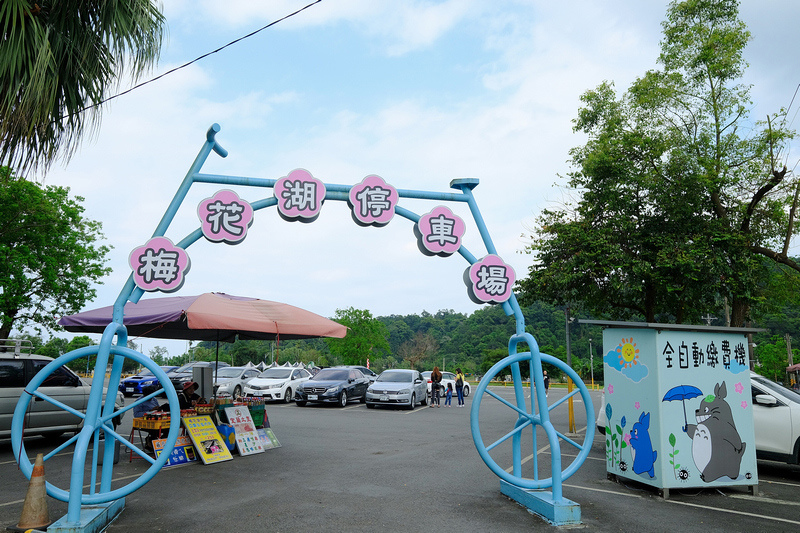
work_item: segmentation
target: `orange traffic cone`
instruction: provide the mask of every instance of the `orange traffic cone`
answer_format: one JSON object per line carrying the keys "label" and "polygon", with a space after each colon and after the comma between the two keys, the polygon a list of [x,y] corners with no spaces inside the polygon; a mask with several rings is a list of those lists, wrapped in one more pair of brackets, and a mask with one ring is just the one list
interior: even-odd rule
{"label": "orange traffic cone", "polygon": [[30,529],[44,529],[52,523],[49,518],[48,505],[47,506],[45,479],[43,460],[43,454],[37,454],[30,480],[20,519],[16,527],[17,530],[22,531]]}

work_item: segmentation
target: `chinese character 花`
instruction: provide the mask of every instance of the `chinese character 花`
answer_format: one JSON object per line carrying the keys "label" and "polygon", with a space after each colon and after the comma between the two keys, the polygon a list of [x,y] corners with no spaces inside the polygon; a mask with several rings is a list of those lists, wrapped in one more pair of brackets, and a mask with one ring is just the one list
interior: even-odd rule
{"label": "chinese character \u82b1", "polygon": [[226,190],[220,190],[213,197],[204,199],[198,206],[198,215],[200,219],[203,234],[210,242],[222,242],[233,245],[242,242],[246,236],[247,230],[253,221],[253,210],[250,204],[239,197],[234,191]]}
{"label": "chinese character \u82b1", "polygon": [[190,267],[190,261],[187,253],[181,248],[177,247],[168,239],[164,237],[157,237],[150,240],[144,245],[133,250],[129,257],[129,263],[133,271],[133,277],[136,285],[145,291],[160,291],[169,293],[179,290],[184,282],[186,273]]}

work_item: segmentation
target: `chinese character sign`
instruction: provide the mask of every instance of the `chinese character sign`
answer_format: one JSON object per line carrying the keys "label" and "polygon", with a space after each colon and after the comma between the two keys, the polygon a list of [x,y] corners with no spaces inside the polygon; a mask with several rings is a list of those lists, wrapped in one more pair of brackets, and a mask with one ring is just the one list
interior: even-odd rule
{"label": "chinese character sign", "polygon": [[466,226],[463,220],[446,207],[438,206],[430,212],[422,216],[419,221],[414,227],[414,232],[418,240],[418,246],[421,252],[426,255],[439,255],[445,257],[451,255],[460,248],[462,238],[466,230]]}
{"label": "chinese character sign", "polygon": [[511,266],[504,263],[500,257],[490,254],[466,269],[464,275],[464,280],[468,288],[468,292],[472,301],[479,304],[492,303],[503,303],[511,297],[515,279],[515,272]]}
{"label": "chinese character sign", "polygon": [[362,226],[384,226],[390,222],[394,215],[394,210],[399,201],[399,195],[396,189],[387,183],[380,177],[376,175],[371,175],[352,187],[349,193],[348,201],[352,210],[352,215],[356,223]]}
{"label": "chinese character sign", "polygon": [[129,257],[129,263],[132,269],[135,284],[145,291],[160,291],[168,293],[178,291],[185,281],[185,274],[190,270],[190,261],[188,255],[184,249],[175,246],[167,237],[156,237],[151,239],[144,245],[133,250]]}
{"label": "chinese character sign", "polygon": [[307,171],[303,169],[296,169],[277,181],[274,187],[274,194],[277,200],[277,206],[280,216],[288,221],[313,222],[319,215],[326,193],[326,188],[323,182],[315,178]]}
{"label": "chinese character sign", "polygon": [[198,215],[200,219],[203,234],[210,242],[224,242],[232,245],[240,243],[246,236],[247,230],[253,221],[253,209],[249,203],[241,199],[234,191],[226,190],[221,190],[212,197],[204,200],[198,205]]}
{"label": "chinese character sign", "polygon": [[603,332],[606,417],[606,465],[609,472],[655,486],[666,488],[678,488],[757,484],[757,477],[751,393],[745,335],[732,328],[720,328],[716,331],[698,330],[666,324],[643,328],[607,328]]}

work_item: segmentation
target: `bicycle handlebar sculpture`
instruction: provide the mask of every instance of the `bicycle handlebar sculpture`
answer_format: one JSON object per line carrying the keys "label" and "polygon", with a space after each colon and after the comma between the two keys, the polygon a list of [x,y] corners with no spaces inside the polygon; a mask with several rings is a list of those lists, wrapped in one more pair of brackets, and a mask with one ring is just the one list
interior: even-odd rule
{"label": "bicycle handlebar sculpture", "polygon": [[[177,395],[165,373],[146,356],[127,348],[127,332],[122,320],[126,302],[137,303],[145,291],[176,292],[182,285],[191,263],[185,249],[201,238],[238,245],[246,236],[256,211],[275,206],[286,221],[314,222],[326,201],[345,201],[351,206],[353,220],[361,226],[386,226],[396,214],[413,222],[419,250],[426,255],[446,257],[458,252],[469,264],[463,275],[470,298],[478,304],[498,304],[516,320],[516,334],[509,340],[509,356],[493,366],[480,383],[471,411],[471,426],[474,443],[487,466],[504,481],[522,489],[552,488],[552,500],[561,502],[561,481],[576,471],[590,451],[594,428],[592,404],[588,392],[578,376],[559,359],[540,353],[534,337],[525,331],[524,317],[512,291],[516,273],[497,254],[471,191],[479,184],[477,179],[454,179],[449,186],[457,192],[442,193],[396,189],[380,177],[372,174],[353,186],[323,183],[301,168],[278,180],[205,174],[199,172],[212,151],[225,158],[228,154],[215,139],[220,127],[216,123],[208,130],[205,142],[150,240],[130,253],[131,274],[114,305],[113,319],[106,329],[99,344],[68,353],[49,363],[28,385],[17,406],[12,425],[13,448],[24,474],[30,479],[32,468],[23,443],[23,419],[33,396],[83,418],[83,430],[46,456],[45,460],[74,443],[74,452],[69,492],[47,483],[47,493],[69,504],[66,523],[78,523],[82,505],[110,502],[125,497],[149,481],[165,463],[170,453],[162,453],[155,461],[118,433],[108,424],[114,417],[165,391],[170,403],[170,427],[164,452],[171,450],[177,438],[180,422]],[[548,407],[542,380],[542,361],[562,369],[577,385],[587,410],[587,429],[583,445],[554,430],[548,412],[566,399]],[[59,366],[88,355],[96,355],[95,371],[86,413],[80,413],[50,397],[38,387]],[[232,190],[221,190],[199,204],[200,227],[175,244],[164,235],[192,186],[201,183],[272,189],[273,195],[248,203]],[[95,487],[101,431],[106,435],[104,453],[111,454],[116,439],[152,464],[137,480],[112,491],[113,461],[103,461],[99,492]],[[151,370],[163,387],[116,412],[113,399],[119,384],[124,358],[129,358]],[[519,415],[513,430],[487,447],[481,437],[479,414],[484,394],[497,399]],[[449,203],[466,203],[488,253],[478,259],[461,243],[467,224],[446,205],[438,205],[422,216],[398,204],[402,198]],[[524,429],[532,428],[533,450],[536,450],[536,425],[545,430],[551,451],[551,477],[539,479],[535,451],[533,480],[522,477],[521,436]],[[488,389],[491,378],[510,365],[513,378],[515,405]],[[511,437],[513,452],[513,474],[507,473],[488,452]],[[525,361],[535,385],[530,412],[526,405],[520,366]],[[578,456],[562,474],[559,438],[578,448]],[[94,443],[89,491],[83,492],[85,462],[89,443]],[[103,381],[111,355],[113,363],[106,395],[103,399]],[[525,343],[530,351],[517,354],[517,345]]]}

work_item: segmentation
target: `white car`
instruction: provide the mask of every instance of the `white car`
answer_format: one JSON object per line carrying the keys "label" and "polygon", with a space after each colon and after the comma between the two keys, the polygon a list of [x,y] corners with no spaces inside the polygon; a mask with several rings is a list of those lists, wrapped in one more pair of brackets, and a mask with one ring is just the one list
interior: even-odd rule
{"label": "white car", "polygon": [[251,380],[259,375],[260,371],[252,366],[250,367],[230,367],[220,368],[217,372],[216,380],[214,386],[214,393],[216,396],[229,397],[236,399],[240,397],[245,385]]}
{"label": "white car", "polygon": [[414,409],[418,401],[427,405],[427,400],[425,380],[418,371],[407,369],[392,369],[383,371],[374,382],[367,388],[366,397],[366,407],[373,408],[377,405],[387,405],[404,406],[409,409]]}
{"label": "white car", "polygon": [[751,379],[752,399],[756,452],[758,459],[774,460],[793,464],[800,464],[800,394],[751,371]]}
{"label": "white car", "polygon": [[[443,388],[439,395],[444,398],[447,388],[448,383],[452,384],[453,392],[454,398],[456,395],[455,386],[456,388],[456,375],[451,372],[442,372],[442,379],[441,384]],[[427,394],[430,398],[431,390],[431,383],[432,385],[431,377],[432,371],[421,372],[423,377],[427,382]],[[470,384],[465,380],[463,386],[463,393],[466,398],[470,393]]]}
{"label": "white car", "polygon": [[249,396],[262,397],[268,400],[276,400],[283,401],[287,403],[293,400],[295,391],[297,390],[298,385],[310,379],[311,375],[309,371],[303,368],[281,367],[274,367],[266,370],[248,382],[244,387],[244,395]]}

